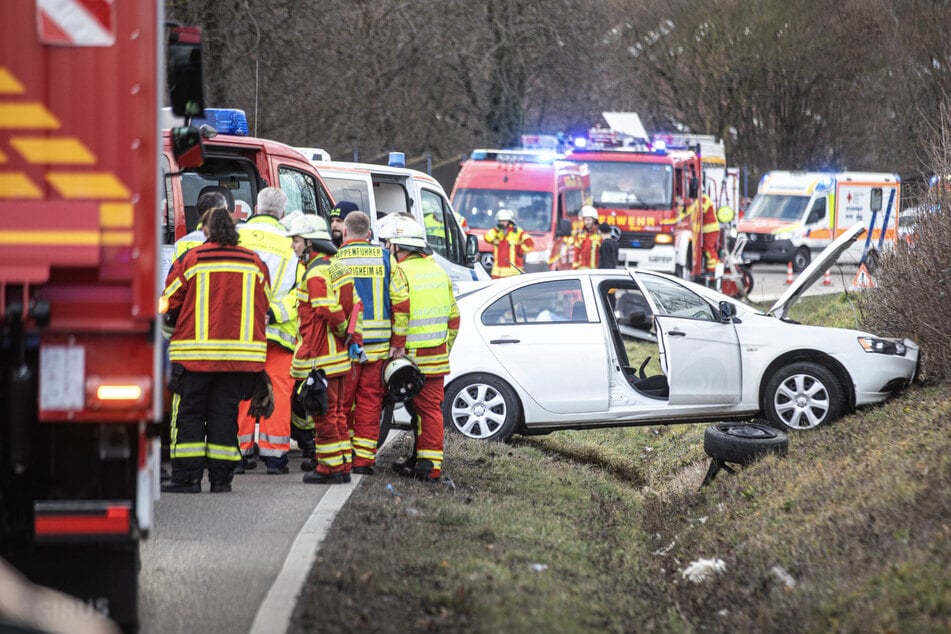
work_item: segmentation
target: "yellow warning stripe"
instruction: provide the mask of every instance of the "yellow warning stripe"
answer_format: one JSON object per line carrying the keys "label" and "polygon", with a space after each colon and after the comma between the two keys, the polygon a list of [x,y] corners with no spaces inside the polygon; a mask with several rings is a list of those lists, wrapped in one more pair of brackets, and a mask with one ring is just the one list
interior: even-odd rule
{"label": "yellow warning stripe", "polygon": [[100,206],[100,226],[103,228],[128,228],[132,227],[133,221],[133,206],[128,203],[105,203]]}
{"label": "yellow warning stripe", "polygon": [[0,164],[5,163],[7,159],[6,160],[6,155],[0,149]]}
{"label": "yellow warning stripe", "polygon": [[13,75],[9,70],[3,67],[0,67],[0,94],[23,94],[25,90],[23,85]]}
{"label": "yellow warning stripe", "polygon": [[50,230],[6,230],[0,234],[0,245],[19,246],[35,245],[42,246],[47,246],[59,244],[73,246],[97,246],[100,242],[99,231],[72,231]]}
{"label": "yellow warning stripe", "polygon": [[102,231],[102,246],[125,246],[132,245],[133,241],[133,231]]}
{"label": "yellow warning stripe", "polygon": [[39,199],[42,195],[42,191],[24,173],[16,172],[0,172],[0,199]]}
{"label": "yellow warning stripe", "polygon": [[37,164],[70,164],[87,165],[96,163],[96,158],[78,138],[57,138],[59,139],[14,137],[10,141],[11,145],[30,163]]}
{"label": "yellow warning stripe", "polygon": [[57,129],[60,125],[59,121],[42,103],[0,103],[0,129]]}
{"label": "yellow warning stripe", "polygon": [[121,198],[128,199],[130,194],[126,187],[112,173],[98,172],[52,172],[47,175],[47,179],[62,196],[69,199],[87,199],[96,198],[117,199]]}

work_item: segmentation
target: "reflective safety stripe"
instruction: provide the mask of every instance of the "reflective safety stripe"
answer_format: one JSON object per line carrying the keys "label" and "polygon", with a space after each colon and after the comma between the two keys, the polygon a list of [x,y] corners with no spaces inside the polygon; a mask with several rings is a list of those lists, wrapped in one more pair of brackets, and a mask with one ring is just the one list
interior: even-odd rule
{"label": "reflective safety stripe", "polygon": [[707,223],[702,226],[702,233],[708,233],[717,232],[720,230],[720,226],[718,222],[713,222],[711,223]]}
{"label": "reflective safety stripe", "polygon": [[352,445],[353,453],[358,457],[373,460],[375,459],[377,445],[377,441],[371,439],[355,436],[352,441]]}
{"label": "reflective safety stripe", "polygon": [[432,462],[434,466],[434,470],[441,470],[441,466],[443,459],[444,452],[436,450],[425,450],[419,449],[416,453],[417,460],[428,460]]}
{"label": "reflective safety stripe", "polygon": [[291,417],[291,424],[296,428],[301,430],[313,432],[315,425],[313,417],[307,416],[302,417],[292,412]]}
{"label": "reflective safety stripe", "polygon": [[185,458],[206,457],[206,447],[205,443],[186,443],[180,444],[172,443],[170,450],[170,458]]}
{"label": "reflective safety stripe", "polygon": [[209,443],[207,446],[207,450],[206,457],[213,459],[232,461],[236,462],[241,460],[241,455],[236,446],[228,446]]}

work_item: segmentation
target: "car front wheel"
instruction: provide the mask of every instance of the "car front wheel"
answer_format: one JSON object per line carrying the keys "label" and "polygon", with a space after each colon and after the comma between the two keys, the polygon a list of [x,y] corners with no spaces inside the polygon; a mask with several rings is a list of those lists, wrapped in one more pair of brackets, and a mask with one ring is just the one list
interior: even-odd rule
{"label": "car front wheel", "polygon": [[783,367],[770,378],[765,388],[764,401],[764,412],[770,424],[778,428],[796,430],[812,429],[833,421],[841,415],[845,404],[845,393],[838,380],[827,368],[813,362],[798,362]]}
{"label": "car front wheel", "polygon": [[803,271],[811,262],[811,254],[808,248],[804,247],[800,247],[793,255],[792,262],[794,272],[799,273]]}
{"label": "car front wheel", "polygon": [[443,413],[445,425],[452,430],[471,438],[483,440],[507,441],[513,433],[519,417],[520,404],[514,390],[502,380],[487,374],[474,374],[459,378],[448,386],[443,405]]}

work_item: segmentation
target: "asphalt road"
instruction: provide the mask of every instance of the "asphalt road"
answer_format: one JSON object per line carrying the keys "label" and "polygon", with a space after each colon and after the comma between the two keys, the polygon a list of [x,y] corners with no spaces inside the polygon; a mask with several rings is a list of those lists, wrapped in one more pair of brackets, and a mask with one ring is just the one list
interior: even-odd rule
{"label": "asphalt road", "polygon": [[[788,287],[786,283],[787,273],[786,266],[781,264],[755,264],[752,269],[754,280],[753,289],[749,297],[750,301],[757,303],[764,302],[772,302],[779,298]],[[811,288],[806,291],[806,295],[811,295],[842,292],[850,287],[857,270],[857,265],[843,264],[845,265],[834,265],[830,270],[830,286],[823,285],[823,280],[819,280]],[[794,280],[797,274],[793,274]]]}

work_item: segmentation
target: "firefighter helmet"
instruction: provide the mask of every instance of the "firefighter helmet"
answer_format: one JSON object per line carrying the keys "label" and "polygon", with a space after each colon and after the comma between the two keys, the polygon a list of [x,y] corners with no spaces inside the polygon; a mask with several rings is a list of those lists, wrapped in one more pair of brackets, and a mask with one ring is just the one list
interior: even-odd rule
{"label": "firefighter helmet", "polygon": [[592,218],[598,221],[598,212],[592,205],[586,205],[581,208],[579,215],[579,218],[583,219],[586,218]]}
{"label": "firefighter helmet", "polygon": [[382,240],[387,240],[393,245],[406,249],[430,255],[432,251],[428,245],[424,229],[413,218],[399,214],[390,214],[395,217],[391,220],[384,218],[378,226],[378,237]]}
{"label": "firefighter helmet", "polygon": [[404,402],[419,394],[423,387],[425,379],[418,367],[412,359],[406,356],[389,359],[384,368],[383,376],[388,395],[395,402]]}
{"label": "firefighter helmet", "polygon": [[506,221],[511,222],[516,222],[516,217],[513,211],[506,209],[501,209],[496,213],[496,218],[497,222],[502,222]]}
{"label": "firefighter helmet", "polygon": [[298,215],[292,214],[289,218],[285,235],[289,237],[299,237],[310,240],[316,250],[329,254],[335,254],[337,250],[327,229],[326,221],[321,217],[311,214],[304,214]]}
{"label": "firefighter helmet", "polygon": [[727,205],[723,205],[716,210],[716,215],[717,221],[723,224],[727,224],[733,221],[735,215],[733,209]]}

